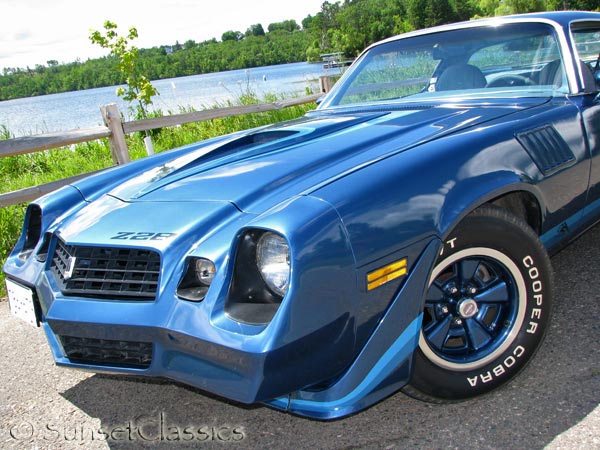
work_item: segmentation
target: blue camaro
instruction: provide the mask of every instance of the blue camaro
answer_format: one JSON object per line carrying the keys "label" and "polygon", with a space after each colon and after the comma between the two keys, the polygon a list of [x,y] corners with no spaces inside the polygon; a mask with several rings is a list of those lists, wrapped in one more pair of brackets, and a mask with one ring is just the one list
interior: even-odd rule
{"label": "blue camaro", "polygon": [[298,120],[205,141],[105,171],[30,203],[21,237],[4,267],[12,312],[44,329],[58,365],[94,371],[171,378],[242,403],[262,402],[301,415],[329,420],[354,413],[401,389],[413,397],[436,401],[463,399],[489,391],[513,378],[535,354],[549,325],[552,297],[552,272],[549,257],[600,218],[600,13],[560,12],[489,19],[412,32],[372,45],[362,54],[315,110]]}

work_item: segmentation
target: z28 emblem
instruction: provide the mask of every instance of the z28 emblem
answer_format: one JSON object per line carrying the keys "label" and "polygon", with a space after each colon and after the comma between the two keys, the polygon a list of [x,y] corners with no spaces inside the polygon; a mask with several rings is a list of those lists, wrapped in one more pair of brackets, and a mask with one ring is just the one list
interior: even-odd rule
{"label": "z28 emblem", "polygon": [[129,232],[121,231],[116,234],[109,239],[120,240],[154,240],[152,241],[161,240],[165,240],[170,238],[176,235],[176,233],[154,232]]}

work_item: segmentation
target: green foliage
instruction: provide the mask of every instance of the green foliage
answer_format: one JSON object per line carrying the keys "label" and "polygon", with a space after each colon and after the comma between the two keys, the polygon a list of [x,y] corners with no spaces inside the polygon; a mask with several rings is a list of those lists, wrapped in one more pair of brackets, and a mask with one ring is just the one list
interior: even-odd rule
{"label": "green foliage", "polygon": [[281,31],[293,32],[300,31],[300,27],[295,20],[286,20],[282,22],[274,23],[269,24],[268,28],[268,32]]}
{"label": "green foliage", "polygon": [[342,51],[348,56],[356,56],[366,47],[372,43],[403,31],[402,18],[406,13],[404,4],[398,1],[380,0],[359,0],[347,4],[336,16],[337,29],[331,34],[331,38],[333,47]]}
{"label": "green foliage", "polygon": [[117,95],[122,97],[128,102],[136,102],[137,106],[137,110],[143,118],[147,116],[147,107],[152,104],[152,97],[159,94],[158,92],[147,77],[141,74],[138,66],[139,54],[139,49],[134,46],[129,46],[130,41],[139,37],[136,27],[130,27],[127,37],[120,36],[117,31],[117,25],[109,21],[105,21],[104,26],[105,34],[92,30],[90,37],[92,43],[97,44],[103,48],[110,50],[110,55],[116,58],[118,62],[118,70],[125,76],[126,88],[120,86],[117,90]]}
{"label": "green foliage", "polygon": [[[3,265],[4,262],[9,255],[16,243],[21,232],[21,228],[23,223],[26,206],[24,205],[16,205],[8,207],[0,208],[0,265]],[[4,275],[0,270],[0,297],[6,296],[4,279]]]}
{"label": "green foliage", "polygon": [[222,34],[222,38],[221,38],[223,42],[228,41],[238,41],[243,40],[244,36],[241,32],[237,31],[234,31],[230,30],[232,31],[226,31],[226,32]]}
{"label": "green foliage", "polygon": [[5,124],[0,124],[0,140],[3,140],[10,139],[13,137]]}
{"label": "green foliage", "polygon": [[246,37],[251,36],[259,37],[260,36],[265,36],[265,32],[261,24],[257,24],[250,26],[246,32]]}
{"label": "green foliage", "polygon": [[113,164],[107,140],[83,143],[70,147],[29,154],[0,158],[0,171],[3,175],[0,179],[0,192],[8,192],[53,181],[64,178],[109,167]]}

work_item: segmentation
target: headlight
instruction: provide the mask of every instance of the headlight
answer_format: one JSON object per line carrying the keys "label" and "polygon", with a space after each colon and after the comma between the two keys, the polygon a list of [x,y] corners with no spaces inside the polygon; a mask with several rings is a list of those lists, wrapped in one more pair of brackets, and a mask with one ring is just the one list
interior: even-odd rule
{"label": "headlight", "polygon": [[177,289],[177,295],[181,298],[192,301],[200,301],[204,299],[215,276],[216,270],[213,262],[204,258],[190,258],[186,272]]}
{"label": "headlight", "polygon": [[210,261],[205,258],[195,259],[194,264],[195,276],[198,281],[202,284],[206,286],[210,286],[215,275],[216,271],[214,264]]}
{"label": "headlight", "polygon": [[256,263],[260,273],[268,288],[281,297],[285,295],[289,286],[290,276],[290,256],[289,247],[286,240],[280,235],[270,232],[266,232],[260,238],[257,245],[256,254]]}
{"label": "headlight", "polygon": [[285,238],[277,233],[260,229],[248,229],[240,237],[234,260],[234,268],[225,306],[225,312],[229,318],[242,323],[257,325],[268,324],[276,314],[289,287],[291,274],[291,262],[289,246]]}

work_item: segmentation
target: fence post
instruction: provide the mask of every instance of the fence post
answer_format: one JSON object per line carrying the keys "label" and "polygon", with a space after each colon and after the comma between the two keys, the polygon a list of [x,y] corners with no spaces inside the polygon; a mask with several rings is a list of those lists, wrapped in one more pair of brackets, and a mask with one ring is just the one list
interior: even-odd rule
{"label": "fence post", "polygon": [[111,136],[109,138],[113,160],[117,165],[126,163],[131,161],[129,154],[122,123],[117,104],[111,104],[105,105],[100,108],[104,123],[108,127],[111,132]]}
{"label": "fence post", "polygon": [[320,88],[320,92],[323,93],[328,93],[331,89],[334,83],[331,76],[327,75],[323,75],[325,76],[320,76],[319,80]]}

